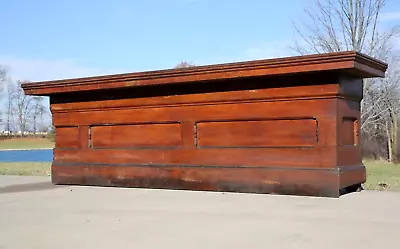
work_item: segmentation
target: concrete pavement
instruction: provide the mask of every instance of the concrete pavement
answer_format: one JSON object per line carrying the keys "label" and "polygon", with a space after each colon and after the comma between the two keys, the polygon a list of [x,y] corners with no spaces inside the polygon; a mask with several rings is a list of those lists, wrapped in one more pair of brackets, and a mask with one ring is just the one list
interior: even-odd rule
{"label": "concrete pavement", "polygon": [[327,249],[334,248],[400,248],[400,193],[366,191],[345,195],[338,199],[227,193],[197,192],[183,191],[66,186],[55,187],[50,184],[48,177],[18,177],[0,176],[0,248],[98,248],[175,248],[227,248],[231,249],[238,248],[323,248]]}

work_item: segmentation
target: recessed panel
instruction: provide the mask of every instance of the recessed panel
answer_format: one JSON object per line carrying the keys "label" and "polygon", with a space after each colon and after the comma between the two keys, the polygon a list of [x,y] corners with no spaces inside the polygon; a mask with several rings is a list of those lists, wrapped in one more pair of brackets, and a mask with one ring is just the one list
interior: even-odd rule
{"label": "recessed panel", "polygon": [[197,147],[269,147],[307,147],[314,146],[317,142],[317,124],[315,119],[300,119],[298,120],[274,120],[252,121],[240,121],[218,122],[201,122],[196,124],[197,132]]}
{"label": "recessed panel", "polygon": [[55,147],[58,148],[71,148],[71,149],[80,147],[79,146],[79,131],[78,127],[56,127],[55,132],[56,137],[55,140]]}
{"label": "recessed panel", "polygon": [[179,123],[171,123],[167,124],[142,124],[124,125],[102,126],[91,126],[91,146],[94,148],[126,148],[149,147],[175,147],[181,145],[181,129]]}
{"label": "recessed panel", "polygon": [[342,146],[343,145],[356,145],[357,143],[357,138],[356,140],[357,132],[357,120],[356,120],[352,118],[343,118],[342,123],[341,131],[342,131],[340,135],[341,137]]}

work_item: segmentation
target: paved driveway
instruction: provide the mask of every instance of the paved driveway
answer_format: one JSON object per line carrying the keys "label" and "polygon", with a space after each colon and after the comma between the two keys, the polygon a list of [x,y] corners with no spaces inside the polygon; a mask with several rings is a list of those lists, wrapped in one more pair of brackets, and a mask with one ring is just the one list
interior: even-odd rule
{"label": "paved driveway", "polygon": [[0,176],[0,248],[86,248],[106,249],[129,248],[174,248],[213,248],[247,248],[294,248],[298,249],[305,248],[331,249],[344,248],[400,248],[400,193],[366,191],[347,195],[337,199],[244,194],[158,190],[65,186],[55,187],[50,184],[47,177],[16,177]]}

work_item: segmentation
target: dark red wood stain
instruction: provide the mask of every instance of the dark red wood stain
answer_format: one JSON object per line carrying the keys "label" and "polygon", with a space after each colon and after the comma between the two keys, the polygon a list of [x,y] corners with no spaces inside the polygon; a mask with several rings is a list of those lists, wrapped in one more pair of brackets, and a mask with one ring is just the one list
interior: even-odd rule
{"label": "dark red wood stain", "polygon": [[56,144],[55,142],[55,147],[58,148],[71,148],[69,149],[75,148],[79,148],[79,129],[76,125],[75,127],[58,127],[55,136]]}
{"label": "dark red wood stain", "polygon": [[92,148],[121,148],[152,147],[176,147],[181,145],[181,128],[179,122],[174,124],[147,124],[123,125],[91,126],[91,142]]}
{"label": "dark red wood stain", "polygon": [[317,141],[317,129],[316,120],[310,119],[291,119],[287,120],[268,120],[256,121],[248,120],[221,122],[200,122],[196,124],[197,134],[197,148],[208,147],[223,147],[227,148],[256,147],[307,147],[316,145]]}
{"label": "dark red wood stain", "polygon": [[387,65],[370,57],[352,51],[345,52],[187,68],[23,84],[26,94],[50,96],[53,123],[56,128],[56,145],[52,170],[52,181],[56,184],[63,184],[224,191],[322,196],[338,197],[343,189],[359,185],[365,181],[365,168],[362,164],[359,137],[360,102],[362,98],[362,78],[384,76]]}

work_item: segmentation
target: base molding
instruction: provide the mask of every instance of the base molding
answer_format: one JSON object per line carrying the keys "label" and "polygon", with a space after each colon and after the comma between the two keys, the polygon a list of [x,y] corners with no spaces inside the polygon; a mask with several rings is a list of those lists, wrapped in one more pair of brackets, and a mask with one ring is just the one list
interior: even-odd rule
{"label": "base molding", "polygon": [[365,181],[365,169],[363,165],[332,168],[304,168],[298,169],[294,168],[242,167],[219,167],[161,166],[137,166],[76,164],[72,165],[52,163],[52,180],[53,184],[75,185],[106,186],[163,189],[172,189],[204,191],[239,192],[248,193],[271,194],[298,195],[309,196],[339,197],[345,188],[350,186],[359,185]]}

